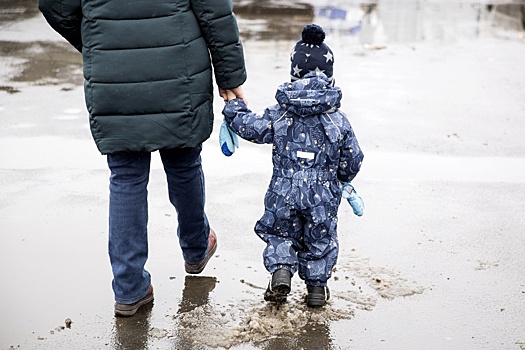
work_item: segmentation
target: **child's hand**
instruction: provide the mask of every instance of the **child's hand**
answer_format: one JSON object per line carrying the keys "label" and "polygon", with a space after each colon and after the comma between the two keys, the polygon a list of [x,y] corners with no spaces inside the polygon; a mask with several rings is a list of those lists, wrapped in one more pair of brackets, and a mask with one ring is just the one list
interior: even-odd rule
{"label": "child's hand", "polygon": [[346,182],[344,182],[341,191],[342,189],[342,197],[348,201],[352,208],[355,215],[360,216],[362,216],[364,211],[364,203],[362,199],[357,193],[352,185]]}

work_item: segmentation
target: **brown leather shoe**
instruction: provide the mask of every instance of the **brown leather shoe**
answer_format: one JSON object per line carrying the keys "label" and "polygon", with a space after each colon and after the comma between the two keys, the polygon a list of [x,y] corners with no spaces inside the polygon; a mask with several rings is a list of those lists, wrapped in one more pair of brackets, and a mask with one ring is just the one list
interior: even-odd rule
{"label": "brown leather shoe", "polygon": [[154,298],[153,293],[153,288],[151,284],[150,287],[146,295],[142,298],[136,302],[131,304],[124,304],[116,302],[114,308],[115,316],[127,317],[132,316],[137,312],[140,307],[152,302]]}
{"label": "brown leather shoe", "polygon": [[210,259],[216,251],[217,247],[217,238],[215,232],[210,228],[208,251],[205,257],[202,261],[195,263],[185,263],[185,271],[190,274],[198,274],[202,272]]}

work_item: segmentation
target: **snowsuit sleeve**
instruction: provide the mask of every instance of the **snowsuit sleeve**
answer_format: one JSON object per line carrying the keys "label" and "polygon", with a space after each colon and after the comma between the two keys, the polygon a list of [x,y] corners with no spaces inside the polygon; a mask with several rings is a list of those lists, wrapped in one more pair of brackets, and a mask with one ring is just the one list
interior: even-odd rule
{"label": "snowsuit sleeve", "polygon": [[204,37],[211,55],[216,81],[218,86],[225,89],[232,89],[241,85],[245,82],[246,78],[243,49],[240,39],[236,18],[233,12],[233,4],[231,0],[190,0],[192,9],[199,24],[203,37]]}
{"label": "snowsuit sleeve", "polygon": [[351,127],[350,127],[348,131],[343,138],[341,145],[340,152],[340,160],[339,167],[337,172],[337,176],[340,182],[351,182],[355,177],[359,171],[361,166],[364,155],[360,147],[356,137]]}
{"label": "snowsuit sleeve", "polygon": [[260,144],[269,143],[273,143],[274,132],[273,127],[273,119],[278,113],[277,108],[270,107],[266,109],[262,115],[258,115],[250,110],[241,99],[234,99],[227,103],[223,110],[223,114],[230,128],[238,135],[245,140]]}
{"label": "snowsuit sleeve", "polygon": [[62,36],[80,52],[82,52],[81,23],[82,17],[81,0],[38,0],[38,7],[51,27]]}

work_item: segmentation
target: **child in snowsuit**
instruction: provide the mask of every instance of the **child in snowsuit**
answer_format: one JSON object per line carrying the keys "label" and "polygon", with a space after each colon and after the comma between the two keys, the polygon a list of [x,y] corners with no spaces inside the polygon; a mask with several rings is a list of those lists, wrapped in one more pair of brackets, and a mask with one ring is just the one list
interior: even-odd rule
{"label": "child in snowsuit", "polygon": [[302,40],[298,41],[291,54],[291,81],[279,86],[276,93],[277,104],[267,108],[262,116],[253,113],[240,98],[228,101],[223,111],[227,125],[242,138],[257,143],[273,143],[273,174],[265,199],[265,213],[255,226],[255,233],[267,243],[263,255],[265,268],[273,275],[264,296],[267,301],[284,302],[291,288],[291,278],[297,271],[307,286],[307,305],[312,307],[324,305],[329,296],[327,284],[338,256],[337,214],[342,195],[341,183],[349,183],[360,170],[363,155],[348,119],[339,109],[342,96],[341,90],[333,85],[333,53],[324,42],[325,34],[321,27],[309,24],[302,30]]}

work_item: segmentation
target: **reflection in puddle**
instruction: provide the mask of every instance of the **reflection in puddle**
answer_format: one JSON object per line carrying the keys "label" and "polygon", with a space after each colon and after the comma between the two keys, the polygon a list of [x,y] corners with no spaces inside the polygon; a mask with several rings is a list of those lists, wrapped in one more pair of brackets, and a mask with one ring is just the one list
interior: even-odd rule
{"label": "reflection in puddle", "polygon": [[262,298],[263,287],[245,283],[249,288],[240,293],[237,289],[228,302],[218,302],[210,295],[215,289],[218,282],[215,277],[199,276],[186,276],[182,296],[175,315],[171,316],[173,327],[168,329],[156,327],[152,315],[153,302],[141,308],[135,316],[127,318],[115,318],[111,349],[145,349],[155,342],[165,344],[159,348],[185,349],[230,348],[244,344],[249,344],[263,350],[298,349],[309,350],[338,348],[331,333],[332,322],[353,318],[358,310],[373,310],[379,299],[393,299],[423,293],[424,288],[402,277],[400,273],[387,268],[370,265],[369,259],[353,254],[342,259],[334,273],[332,296],[324,308],[310,308],[306,306],[304,284],[296,280],[287,302],[280,305],[264,302]]}
{"label": "reflection in puddle", "polygon": [[229,348],[243,344],[252,344],[258,348],[268,350],[293,349],[331,349],[335,347],[331,333],[332,322],[353,318],[357,310],[373,310],[379,299],[393,299],[423,293],[424,288],[402,277],[400,273],[387,268],[371,266],[369,259],[354,255],[342,259],[334,274],[332,284],[332,297],[324,308],[310,308],[306,306],[304,284],[296,280],[286,303],[280,305],[264,302],[262,296],[265,287],[242,281],[248,288],[231,296],[231,302],[212,303],[208,295],[215,287],[216,279],[211,277],[186,277],[183,295],[177,314],[172,317],[176,325],[173,331],[167,332],[166,337],[172,340],[177,349]]}
{"label": "reflection in puddle", "polygon": [[314,17],[314,4],[306,4],[299,1],[265,1],[249,0],[247,1],[238,1],[234,3],[234,10],[237,16],[240,30],[243,40],[297,40],[297,33],[300,33],[304,25],[312,21]]}
{"label": "reflection in puddle", "polygon": [[193,310],[198,307],[205,305],[209,303],[209,293],[214,290],[217,281],[215,277],[197,276],[185,276],[185,283],[181,303],[180,302],[178,313],[185,313]]}
{"label": "reflection in puddle", "polygon": [[430,2],[418,0],[401,2],[396,1],[354,2],[337,0],[329,1],[302,0],[296,1],[248,1],[244,0],[235,2],[234,9],[239,19],[239,26],[243,39],[276,40],[297,40],[302,27],[306,24],[314,22],[320,25],[333,37],[344,37],[348,42],[374,49],[384,48],[387,43],[410,43],[420,41],[453,41],[460,37],[474,38],[487,33],[495,26],[513,31],[516,37],[523,38],[523,29],[525,25],[525,1],[515,1],[510,4],[486,5],[476,2],[455,1],[437,2]]}
{"label": "reflection in puddle", "polygon": [[139,309],[133,317],[115,317],[115,322],[112,347],[114,349],[147,349],[148,339],[150,331],[150,319],[153,303],[149,303]]}
{"label": "reflection in puddle", "polygon": [[[339,41],[341,45],[358,45],[370,49],[381,49],[392,43],[411,43],[419,41],[437,41],[450,42],[464,37],[473,38],[489,34],[497,29],[509,31],[505,37],[524,38],[523,29],[525,25],[525,0],[515,1],[508,4],[485,5],[478,2],[456,1],[436,2],[417,0],[404,2],[381,0],[373,2],[363,2],[336,0],[234,0],[234,9],[237,15],[242,39],[248,41],[297,41],[304,25],[313,22],[320,24],[329,34],[332,41]],[[0,41],[0,64],[7,66],[8,77],[2,77],[14,82],[28,82],[39,85],[71,84],[77,86],[83,83],[81,56],[67,44],[62,42],[29,42]],[[12,23],[40,15],[35,0],[2,0],[0,4],[0,27],[8,27]],[[18,93],[18,88],[0,83],[0,91],[11,93]]]}
{"label": "reflection in puddle", "polygon": [[271,339],[262,345],[261,349],[267,350],[288,349],[316,350],[320,349],[327,350],[334,349],[330,332],[329,325],[325,323],[308,323],[303,328],[295,330],[300,336],[296,338],[292,337]]}

